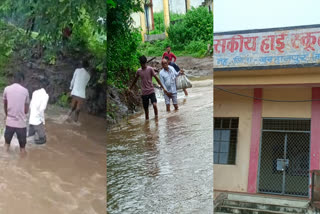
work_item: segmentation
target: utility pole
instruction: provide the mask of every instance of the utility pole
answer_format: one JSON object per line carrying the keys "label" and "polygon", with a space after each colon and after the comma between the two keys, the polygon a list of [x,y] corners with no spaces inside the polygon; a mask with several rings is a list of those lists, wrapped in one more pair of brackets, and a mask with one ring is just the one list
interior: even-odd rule
{"label": "utility pole", "polygon": [[140,25],[142,29],[141,33],[142,37],[142,41],[144,42],[145,41],[146,25],[145,11],[141,12],[140,13]]}
{"label": "utility pole", "polygon": [[191,9],[191,5],[190,0],[186,0],[186,12],[190,10]]}
{"label": "utility pole", "polygon": [[153,8],[153,4],[152,0],[150,0],[151,14],[152,26],[152,30],[154,30],[154,19]]}
{"label": "utility pole", "polygon": [[169,9],[169,1],[167,0],[163,0],[163,6],[164,16],[165,28],[166,28],[165,32],[166,36],[168,36],[167,32],[167,28],[170,26],[170,22]]}

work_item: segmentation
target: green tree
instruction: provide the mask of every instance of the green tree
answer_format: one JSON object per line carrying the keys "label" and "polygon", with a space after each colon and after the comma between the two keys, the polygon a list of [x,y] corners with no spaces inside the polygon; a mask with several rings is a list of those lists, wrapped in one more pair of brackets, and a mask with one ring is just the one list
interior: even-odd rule
{"label": "green tree", "polygon": [[[102,72],[106,56],[106,36],[105,20],[106,4],[105,0],[59,0],[55,1],[39,0],[0,0],[0,18],[7,24],[11,23],[17,27],[23,29],[27,38],[24,43],[25,49],[30,49],[34,51],[38,48],[42,51],[44,48],[43,59],[49,63],[54,64],[57,56],[63,48],[67,49],[69,52],[76,51],[79,53],[86,53],[92,56],[93,65]],[[71,40],[66,47],[62,45],[62,31],[73,23]],[[21,56],[25,56],[23,48],[20,47]]]}
{"label": "green tree", "polygon": [[138,63],[138,55],[137,48],[141,41],[141,37],[139,31],[133,28],[132,25],[133,21],[130,14],[137,12],[142,11],[141,6],[141,0],[108,0],[107,13],[107,74],[108,84],[115,86],[119,88],[126,87],[127,83],[129,80],[130,76],[137,67]]}
{"label": "green tree", "polygon": [[[34,26],[32,30],[39,32],[40,36],[46,36],[52,40],[56,41],[61,38],[61,29],[69,25],[69,23],[73,23],[75,26],[82,25],[85,19],[84,14],[87,13],[93,23],[97,23],[96,20],[100,17],[105,17],[106,4],[104,0],[92,0],[88,1],[84,0],[60,0],[56,1],[38,0],[17,0],[13,1],[9,0],[2,0],[0,8],[0,13],[5,20],[14,21],[19,26],[27,30],[31,28],[30,22],[34,22]],[[94,27],[100,31],[106,28],[98,24]]]}

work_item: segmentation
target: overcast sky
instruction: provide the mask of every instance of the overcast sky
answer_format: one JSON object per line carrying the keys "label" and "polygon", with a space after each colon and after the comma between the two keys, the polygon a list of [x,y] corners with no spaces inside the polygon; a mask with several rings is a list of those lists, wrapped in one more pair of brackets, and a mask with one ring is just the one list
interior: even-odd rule
{"label": "overcast sky", "polygon": [[320,24],[320,0],[214,0],[214,32],[222,32],[238,30],[258,29],[279,27]]}

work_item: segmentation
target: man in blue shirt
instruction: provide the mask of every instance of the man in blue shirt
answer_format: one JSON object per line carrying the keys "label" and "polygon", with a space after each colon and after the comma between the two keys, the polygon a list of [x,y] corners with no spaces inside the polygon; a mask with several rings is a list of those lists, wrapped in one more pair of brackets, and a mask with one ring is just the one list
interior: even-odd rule
{"label": "man in blue shirt", "polygon": [[[163,57],[168,61],[169,65],[173,67],[178,73],[180,70],[179,66],[174,62],[170,61],[169,57],[167,56]],[[185,87],[183,90],[185,94],[185,96],[188,96],[188,93]]]}
{"label": "man in blue shirt", "polygon": [[183,72],[181,69],[180,72],[178,72],[171,66],[169,66],[168,61],[165,59],[162,60],[162,65],[163,69],[160,72],[160,80],[163,86],[168,92],[172,94],[172,96],[170,97],[165,94],[164,95],[166,107],[167,111],[170,111],[170,99],[172,99],[172,102],[174,106],[175,110],[178,110],[177,96],[176,83],[176,78],[179,74],[183,74]]}

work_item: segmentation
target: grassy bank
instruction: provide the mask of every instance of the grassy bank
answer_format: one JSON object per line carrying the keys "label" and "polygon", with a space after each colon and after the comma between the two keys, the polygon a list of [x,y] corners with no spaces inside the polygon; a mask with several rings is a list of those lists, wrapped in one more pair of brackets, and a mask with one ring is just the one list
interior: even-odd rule
{"label": "grassy bank", "polygon": [[[212,48],[208,49],[208,45],[212,46],[213,42],[213,14],[204,7],[197,8],[193,8],[184,15],[178,14],[170,14],[171,16],[170,21],[177,21],[167,29],[168,34],[168,38],[163,41],[157,41],[141,43],[138,48],[141,53],[148,56],[162,56],[163,53],[168,45],[170,45],[173,53],[177,56],[189,56],[193,57],[200,58],[213,54]],[[154,14],[155,30],[150,32],[151,34],[158,33],[163,33],[165,29],[163,17],[163,12]]]}
{"label": "grassy bank", "polygon": [[206,42],[202,41],[191,41],[189,44],[185,45],[178,45],[172,44],[172,43],[169,39],[165,39],[167,40],[141,43],[138,48],[138,51],[142,54],[148,56],[162,56],[162,55],[166,50],[167,45],[170,45],[171,47],[172,52],[177,56],[189,56],[197,58],[202,58],[212,54],[211,50],[208,51],[207,47],[210,42]]}

